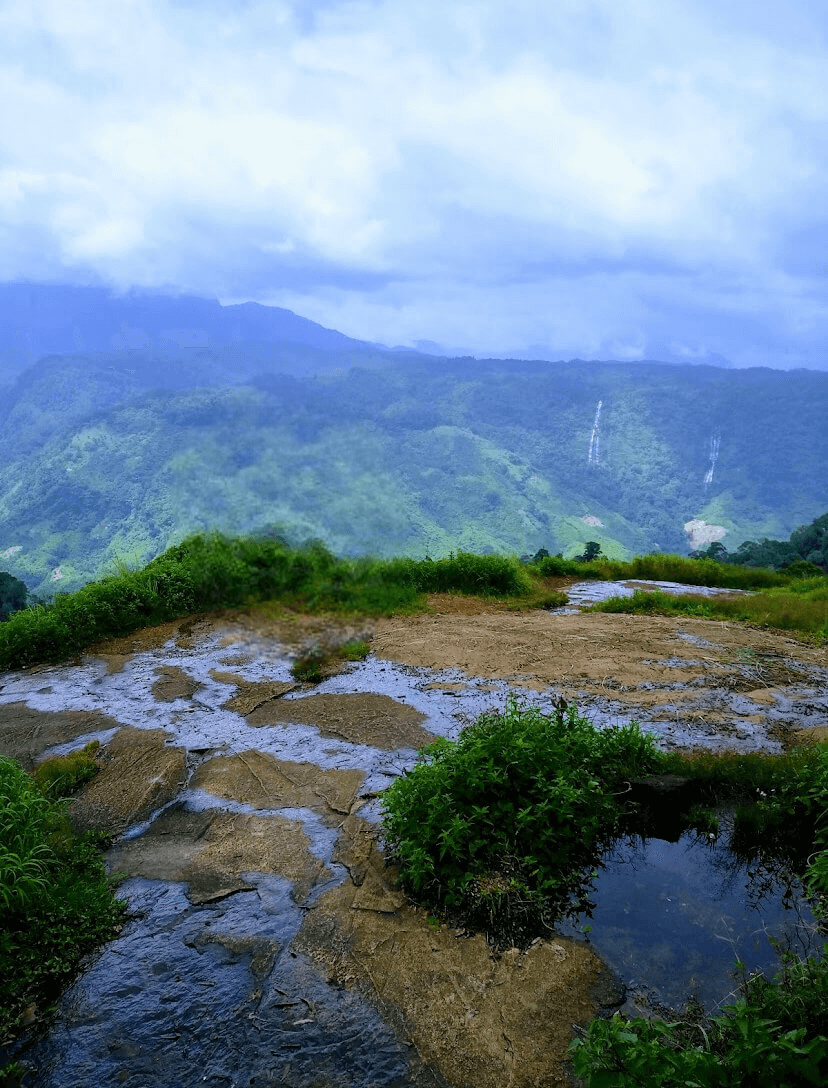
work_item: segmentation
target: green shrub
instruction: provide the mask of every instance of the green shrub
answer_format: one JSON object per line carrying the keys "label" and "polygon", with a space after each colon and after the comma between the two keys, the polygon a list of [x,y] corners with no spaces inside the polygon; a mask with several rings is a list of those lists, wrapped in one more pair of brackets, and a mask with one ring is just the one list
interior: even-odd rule
{"label": "green shrub", "polygon": [[434,593],[456,592],[484,596],[500,595],[507,596],[528,593],[533,587],[516,559],[490,555],[477,556],[471,553],[460,552],[443,559],[418,561],[409,559],[392,560],[388,562],[388,576],[390,580],[415,587],[419,592]]}
{"label": "green shrub", "polygon": [[824,957],[819,960],[811,958],[800,961],[790,954],[783,954],[783,967],[771,983],[761,975],[743,980],[741,1000],[724,1008],[725,1015],[707,1024],[697,1015],[668,1023],[640,1018],[626,1020],[616,1013],[610,1020],[594,1019],[584,1039],[576,1039],[568,1048],[573,1067],[589,1088],[795,1088],[824,1085],[828,1079],[828,964]]}
{"label": "green shrub", "polygon": [[634,724],[598,730],[570,704],[549,715],[521,705],[511,697],[503,713],[485,713],[454,742],[441,738],[422,750],[415,769],[399,778],[383,795],[385,841],[399,867],[402,885],[415,897],[437,909],[446,908],[509,943],[536,935],[541,924],[549,924],[563,913],[587,908],[587,891],[601,846],[610,840],[620,812],[611,793],[619,782],[657,767],[658,757],[652,740]]}
{"label": "green shrub", "polygon": [[0,932],[0,1047],[4,1047],[25,1031],[25,1009],[35,1006],[39,1020],[50,1012],[63,987],[76,975],[82,957],[116,933],[125,912],[125,904],[116,900],[100,854],[90,841],[73,833],[66,817],[65,802],[53,801],[43,795],[34,780],[13,760],[0,758],[0,907],[4,923]]}

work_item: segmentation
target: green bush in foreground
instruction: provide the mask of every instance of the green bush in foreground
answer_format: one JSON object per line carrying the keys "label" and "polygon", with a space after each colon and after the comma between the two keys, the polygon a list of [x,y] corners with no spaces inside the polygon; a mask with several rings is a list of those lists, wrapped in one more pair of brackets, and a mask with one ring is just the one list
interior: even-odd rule
{"label": "green bush in foreground", "polygon": [[25,1023],[48,1016],[64,986],[75,977],[81,957],[115,934],[126,910],[125,904],[116,900],[101,857],[92,842],[73,833],[66,817],[65,803],[46,798],[29,775],[13,760],[0,757],[0,907],[4,921],[0,935],[0,1046],[6,1046],[23,1032]]}
{"label": "green bush in foreground", "polygon": [[563,914],[588,908],[587,892],[601,847],[611,839],[620,812],[611,793],[625,780],[656,768],[659,758],[652,739],[641,732],[636,724],[598,730],[570,704],[549,715],[511,699],[502,713],[485,713],[454,742],[442,738],[421,750],[418,765],[393,783],[383,794],[385,840],[405,888],[419,901],[462,917],[506,943],[524,943]]}
{"label": "green bush in foreground", "polygon": [[638,1018],[627,1020],[616,1014],[610,1020],[593,1020],[584,1039],[576,1039],[568,1048],[573,1067],[589,1088],[795,1088],[826,1085],[828,1079],[828,962],[825,958],[828,946],[823,947],[823,958],[801,960],[784,953],[782,969],[771,982],[760,975],[744,980],[742,999],[724,1008],[725,1015],[706,1024],[696,1015],[668,1023]]}

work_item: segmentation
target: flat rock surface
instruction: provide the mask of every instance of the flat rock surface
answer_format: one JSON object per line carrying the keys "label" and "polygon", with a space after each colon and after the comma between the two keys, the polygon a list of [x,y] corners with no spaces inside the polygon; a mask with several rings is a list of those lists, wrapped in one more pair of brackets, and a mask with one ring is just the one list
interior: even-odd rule
{"label": "flat rock surface", "polygon": [[[32,668],[0,675],[0,751],[31,767],[41,758],[101,741],[100,772],[73,803],[76,820],[118,836],[108,855],[134,917],[65,996],[52,1031],[25,1055],[33,1088],[129,1082],[149,1088],[194,1084],[366,1088],[373,1085],[536,1088],[567,1083],[563,1061],[574,1023],[588,1023],[613,987],[608,973],[587,943],[550,934],[524,952],[493,953],[484,936],[434,926],[397,888],[397,871],[385,862],[380,834],[380,792],[416,762],[417,749],[441,735],[453,739],[485,710],[502,709],[511,692],[545,709],[563,695],[600,726],[637,719],[664,747],[698,745],[777,750],[828,723],[828,670],[825,651],[783,635],[717,622],[632,615],[520,612],[466,598],[434,595],[431,614],[352,624],[295,615],[276,604],[204,614],[95,645],[72,664]],[[333,644],[358,637],[370,640],[372,654],[314,687],[294,682],[288,668],[313,643]]]}

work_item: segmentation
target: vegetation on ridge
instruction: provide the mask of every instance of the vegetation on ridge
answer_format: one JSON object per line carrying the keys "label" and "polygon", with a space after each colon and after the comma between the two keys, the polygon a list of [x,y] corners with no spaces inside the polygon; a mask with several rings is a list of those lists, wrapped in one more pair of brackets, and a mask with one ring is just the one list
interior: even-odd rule
{"label": "vegetation on ridge", "polygon": [[[452,551],[523,554],[543,546],[570,557],[582,553],[590,536],[609,555],[624,558],[652,550],[682,553],[688,546],[684,527],[692,518],[723,527],[731,551],[743,540],[785,535],[824,509],[824,467],[828,459],[828,373],[737,370],[634,363],[532,363],[489,360],[439,360],[394,356],[341,358],[342,371],[313,378],[286,375],[284,354],[249,346],[165,355],[139,351],[43,359],[25,371],[0,409],[0,548],[7,570],[41,596],[103,577],[119,554],[137,565],[199,531],[251,534],[265,524],[280,524],[293,543],[318,537],[338,555],[442,555]],[[597,402],[601,400],[600,458],[588,457]],[[722,435],[713,479],[709,482],[711,436]]]}

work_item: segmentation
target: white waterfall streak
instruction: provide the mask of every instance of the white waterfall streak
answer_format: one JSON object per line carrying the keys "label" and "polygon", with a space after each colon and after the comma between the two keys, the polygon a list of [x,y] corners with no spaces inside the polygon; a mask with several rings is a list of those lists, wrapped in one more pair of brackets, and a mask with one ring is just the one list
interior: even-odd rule
{"label": "white waterfall streak", "polygon": [[602,402],[600,399],[597,405],[590,440],[588,456],[588,464],[599,464],[599,448],[600,438],[599,425]]}
{"label": "white waterfall streak", "polygon": [[709,453],[710,459],[710,466],[704,478],[704,485],[706,489],[713,481],[714,469],[719,455],[720,439],[720,435],[713,435],[710,440],[710,449]]}

